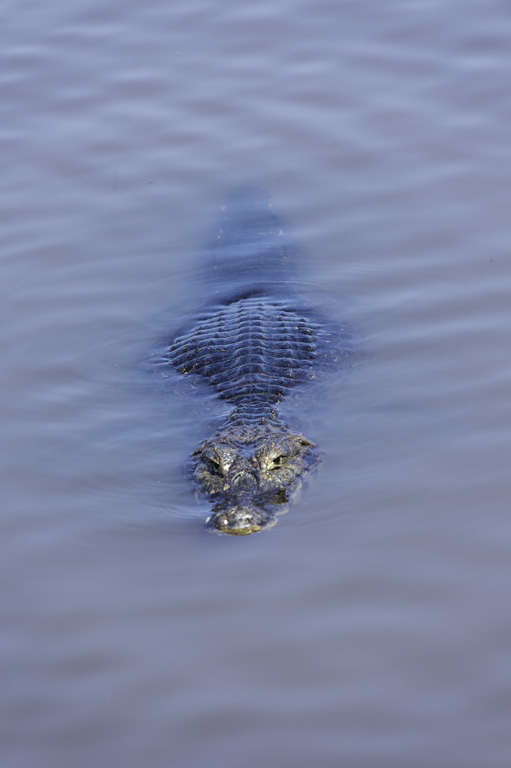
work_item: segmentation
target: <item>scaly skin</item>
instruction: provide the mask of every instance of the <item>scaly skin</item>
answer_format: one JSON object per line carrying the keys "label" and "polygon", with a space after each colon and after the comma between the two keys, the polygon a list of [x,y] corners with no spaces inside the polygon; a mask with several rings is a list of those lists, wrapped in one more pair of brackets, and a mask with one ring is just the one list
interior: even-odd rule
{"label": "scaly skin", "polygon": [[290,432],[280,419],[276,407],[291,389],[312,379],[321,329],[288,301],[260,295],[239,298],[213,307],[198,318],[192,329],[176,338],[169,348],[169,360],[182,375],[200,377],[213,387],[224,402],[230,403],[233,409],[226,422],[211,439],[202,443],[193,453],[192,476],[198,487],[198,495],[213,502],[213,513],[208,519],[209,525],[223,532],[238,535],[253,533],[274,523],[277,513],[286,511],[287,503],[300,487],[306,474],[319,463],[320,455],[313,443],[301,435]]}
{"label": "scaly skin", "polygon": [[281,420],[277,411],[279,404],[296,388],[305,386],[315,378],[320,365],[337,363],[335,348],[340,338],[349,342],[346,328],[333,331],[293,292],[296,286],[291,282],[295,273],[283,231],[267,199],[255,190],[245,190],[223,207],[223,216],[215,236],[207,250],[204,269],[212,295],[212,302],[195,315],[169,343],[161,361],[193,381],[207,382],[224,406],[232,409],[226,421],[211,438],[200,444],[191,457],[190,470],[199,496],[208,499],[213,507],[207,523],[217,530],[236,535],[251,534],[275,523],[277,514],[284,512],[309,472],[320,464],[321,454],[313,443],[302,435],[290,431]]}
{"label": "scaly skin", "polygon": [[289,498],[298,491],[306,474],[320,463],[321,455],[316,446],[302,435],[289,432],[283,424],[259,424],[247,429],[228,423],[224,429],[219,431],[213,438],[200,444],[193,454],[193,479],[199,487],[198,495],[209,499],[213,504],[213,512],[206,523],[220,531],[235,535],[244,535],[257,532],[276,523],[276,515],[286,511]]}

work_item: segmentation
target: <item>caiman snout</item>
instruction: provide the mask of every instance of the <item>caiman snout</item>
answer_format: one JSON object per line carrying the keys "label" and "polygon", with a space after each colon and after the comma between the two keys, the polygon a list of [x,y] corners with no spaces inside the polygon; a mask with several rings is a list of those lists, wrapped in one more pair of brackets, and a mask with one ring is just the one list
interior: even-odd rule
{"label": "caiman snout", "polygon": [[226,509],[217,511],[207,519],[207,524],[220,531],[234,535],[246,535],[260,531],[263,527],[270,527],[275,521],[275,515],[266,510],[248,506],[237,505]]}

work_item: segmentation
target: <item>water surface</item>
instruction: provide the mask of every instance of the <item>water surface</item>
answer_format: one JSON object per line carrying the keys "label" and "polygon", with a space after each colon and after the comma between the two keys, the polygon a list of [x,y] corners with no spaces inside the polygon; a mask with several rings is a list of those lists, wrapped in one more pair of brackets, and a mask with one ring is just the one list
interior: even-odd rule
{"label": "water surface", "polygon": [[[0,14],[0,184],[2,396],[2,676],[0,740],[5,768],[113,765],[329,768],[507,768],[511,752],[510,479],[510,288],[509,247],[511,14],[506,3],[489,0],[323,2],[280,0],[234,4],[225,0],[43,3],[4,1]],[[207,429],[208,409],[202,398],[156,391],[139,375],[139,363],[158,339],[198,305],[197,258],[228,192],[247,181],[265,188],[303,255],[303,295],[320,309],[354,324],[364,342],[364,362],[348,379],[334,379],[315,406],[313,390],[302,427],[327,454],[318,479],[271,532],[241,539],[206,534],[201,524],[207,507],[196,502],[179,466]]]}

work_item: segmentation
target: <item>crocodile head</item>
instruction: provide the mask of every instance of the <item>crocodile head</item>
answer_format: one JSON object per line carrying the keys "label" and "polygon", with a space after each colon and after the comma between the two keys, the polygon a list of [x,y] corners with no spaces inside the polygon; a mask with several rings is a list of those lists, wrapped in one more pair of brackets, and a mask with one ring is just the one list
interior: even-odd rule
{"label": "crocodile head", "polygon": [[321,455],[314,443],[299,434],[293,434],[283,428],[277,431],[262,432],[249,430],[245,433],[219,432],[213,439],[203,442],[193,453],[194,464],[193,477],[199,489],[200,496],[210,499],[213,504],[213,511],[207,522],[210,526],[224,532],[235,535],[244,535],[256,532],[275,524],[277,514],[287,510],[287,504],[292,494],[298,491],[306,474],[321,462]]}

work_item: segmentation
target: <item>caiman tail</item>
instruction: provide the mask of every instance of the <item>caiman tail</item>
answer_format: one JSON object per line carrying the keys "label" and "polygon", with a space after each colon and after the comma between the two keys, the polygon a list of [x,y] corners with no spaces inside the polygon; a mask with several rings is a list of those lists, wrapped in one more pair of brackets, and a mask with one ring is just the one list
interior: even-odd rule
{"label": "caiman tail", "polygon": [[269,197],[256,187],[246,186],[229,197],[221,209],[221,217],[215,233],[205,252],[203,271],[205,278],[210,282],[218,297],[261,295],[282,295],[288,292],[297,267],[297,252],[292,249],[279,220],[274,212]]}

